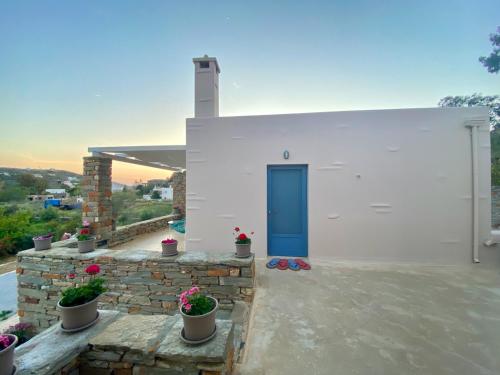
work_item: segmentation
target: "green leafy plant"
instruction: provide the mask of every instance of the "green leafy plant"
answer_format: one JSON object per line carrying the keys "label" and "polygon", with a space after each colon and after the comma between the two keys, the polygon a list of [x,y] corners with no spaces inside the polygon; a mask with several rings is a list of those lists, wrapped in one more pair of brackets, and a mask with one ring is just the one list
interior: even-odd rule
{"label": "green leafy plant", "polygon": [[[104,285],[105,279],[96,276],[100,271],[100,267],[96,264],[92,264],[85,269],[85,272],[90,275],[91,279],[85,284],[75,287],[70,287],[62,292],[62,297],[59,303],[61,306],[66,307],[78,306],[84,304],[93,300],[106,291]],[[68,275],[68,279],[73,279],[77,276],[73,273]]]}
{"label": "green leafy plant", "polygon": [[1,310],[0,313],[0,321],[5,320],[12,314],[12,311],[10,310]]}
{"label": "green leafy plant", "polygon": [[194,286],[188,290],[181,293],[179,300],[182,310],[186,315],[195,316],[207,314],[215,308],[215,304],[213,300],[204,295],[200,293],[200,289],[196,286]]}

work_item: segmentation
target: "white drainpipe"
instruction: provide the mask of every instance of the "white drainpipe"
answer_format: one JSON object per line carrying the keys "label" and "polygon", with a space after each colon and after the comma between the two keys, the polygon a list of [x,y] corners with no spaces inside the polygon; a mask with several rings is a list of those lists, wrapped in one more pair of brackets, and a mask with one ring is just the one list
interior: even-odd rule
{"label": "white drainpipe", "polygon": [[478,157],[478,127],[484,123],[482,121],[472,120],[467,122],[466,127],[470,127],[471,131],[472,157],[472,180],[473,184],[472,194],[473,216],[473,263],[479,263],[479,193],[479,180]]}

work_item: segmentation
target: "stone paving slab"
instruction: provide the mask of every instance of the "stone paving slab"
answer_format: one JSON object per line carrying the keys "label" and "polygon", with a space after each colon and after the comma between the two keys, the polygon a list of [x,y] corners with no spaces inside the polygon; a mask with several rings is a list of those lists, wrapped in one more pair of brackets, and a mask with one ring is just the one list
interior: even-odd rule
{"label": "stone paving slab", "polygon": [[107,349],[140,352],[145,355],[154,353],[167,333],[175,323],[175,318],[167,315],[125,315],[115,320],[100,333],[89,341],[90,345],[97,349]]}
{"label": "stone paving slab", "polygon": [[204,344],[197,346],[187,345],[181,340],[179,335],[183,325],[183,321],[181,315],[176,315],[174,324],[167,335],[161,343],[156,353],[156,357],[165,359],[174,362],[210,362],[223,363],[227,357],[227,353],[232,344],[234,328],[233,322],[229,320],[216,320],[217,329],[217,333],[214,339]]}
{"label": "stone paving slab", "polygon": [[233,266],[250,267],[254,260],[254,254],[247,258],[237,258],[233,253],[229,252],[221,253],[199,252],[186,252],[177,257],[177,262],[181,265],[187,265],[191,266],[195,265],[199,265],[199,266],[216,263],[220,265]]}
{"label": "stone paving slab", "polygon": [[97,258],[103,256],[107,256],[112,255],[115,251],[107,249],[97,249],[91,252],[87,253],[79,253],[77,248],[61,247],[56,247],[49,250],[39,251],[35,251],[34,249],[24,250],[16,255],[24,257],[42,258],[46,258],[44,257],[72,260],[85,260]]}
{"label": "stone paving slab", "polygon": [[100,310],[100,321],[92,327],[79,333],[71,334],[62,332],[58,323],[54,325],[41,333],[26,343],[18,347],[15,352],[16,357],[17,375],[42,375],[51,374],[63,368],[72,359],[78,357],[80,353],[88,347],[89,338],[95,335],[117,319],[121,314],[116,311],[104,311]]}

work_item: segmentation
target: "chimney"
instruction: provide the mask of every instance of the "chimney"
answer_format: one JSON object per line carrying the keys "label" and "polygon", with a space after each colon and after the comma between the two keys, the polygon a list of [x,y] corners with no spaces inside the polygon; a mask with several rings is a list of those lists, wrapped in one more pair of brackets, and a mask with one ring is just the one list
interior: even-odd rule
{"label": "chimney", "polygon": [[205,55],[202,57],[192,59],[195,66],[195,117],[219,117],[219,77],[220,69],[216,58]]}

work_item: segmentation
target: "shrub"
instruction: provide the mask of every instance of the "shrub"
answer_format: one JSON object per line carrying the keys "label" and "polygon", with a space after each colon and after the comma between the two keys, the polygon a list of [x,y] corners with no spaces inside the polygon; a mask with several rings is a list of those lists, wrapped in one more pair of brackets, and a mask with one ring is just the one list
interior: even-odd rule
{"label": "shrub", "polygon": [[40,219],[45,222],[47,222],[53,220],[58,219],[59,215],[59,214],[58,210],[53,207],[48,207],[48,208],[43,210],[40,216]]}
{"label": "shrub", "polygon": [[152,219],[154,217],[155,217],[154,213],[150,210],[146,209],[141,212],[140,217],[141,221]]}

